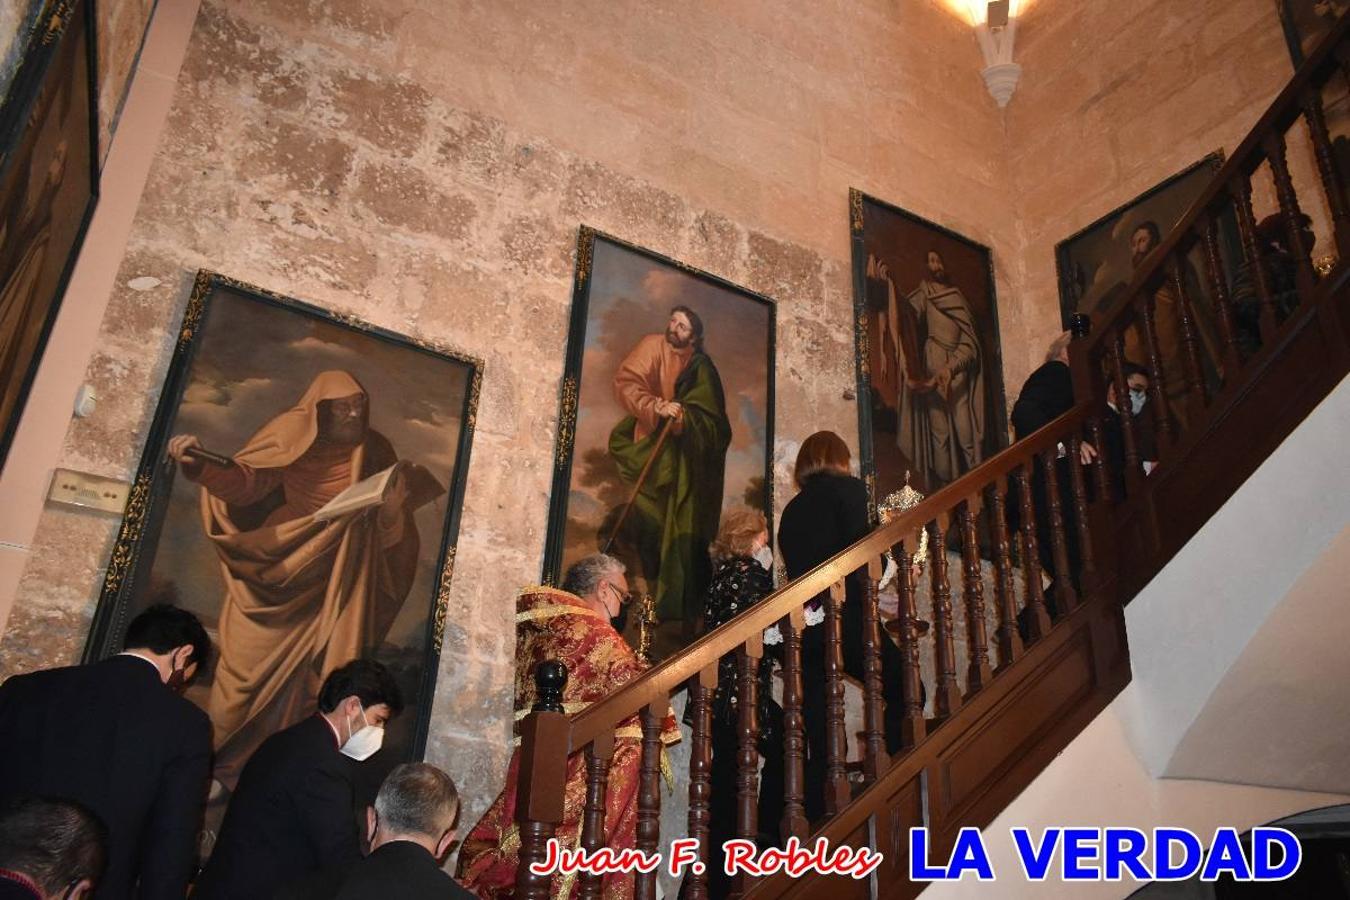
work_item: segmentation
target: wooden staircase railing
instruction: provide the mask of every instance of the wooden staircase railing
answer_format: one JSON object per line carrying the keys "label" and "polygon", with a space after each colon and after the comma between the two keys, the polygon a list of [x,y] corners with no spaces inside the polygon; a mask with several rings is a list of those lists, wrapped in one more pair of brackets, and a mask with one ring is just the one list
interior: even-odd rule
{"label": "wooden staircase railing", "polygon": [[[814,831],[836,845],[870,846],[886,855],[882,867],[864,881],[837,876],[793,880],[781,874],[736,884],[743,896],[913,897],[924,887],[907,881],[907,829],[926,825],[934,858],[944,858],[962,826],[986,826],[1130,681],[1123,608],[1350,369],[1350,267],[1338,262],[1321,278],[1312,266],[1297,192],[1289,175],[1287,132],[1305,121],[1341,257],[1350,246],[1350,210],[1321,103],[1321,87],[1350,66],[1349,18],[1327,37],[1192,208],[1141,265],[1121,297],[1070,345],[1077,406],[688,647],[576,715],[538,707],[522,724],[518,898],[547,898],[552,879],[530,873],[562,815],[566,759],[573,752],[587,753],[588,791],[580,845],[603,845],[605,775],[617,724],[637,714],[643,725],[637,847],[659,850],[659,729],[672,695],[688,687],[693,716],[688,835],[699,839],[706,862],[711,744],[708,705],[722,655],[737,652],[744,668],[763,654],[762,631],[777,623],[783,636],[785,782],[780,837],[806,839],[811,829],[803,813],[805,749],[801,711],[803,690],[825,690],[829,726],[826,817]],[[865,568],[862,782],[851,785],[846,776],[843,669],[838,639],[846,575]],[[1145,474],[1132,419],[1121,420],[1123,453],[1081,463],[1079,445],[1107,446],[1108,385],[1127,397],[1123,367],[1128,347],[1144,354],[1160,445],[1159,467]],[[877,600],[882,554],[891,550],[899,565],[900,645],[906,701],[901,750],[892,757],[885,752]],[[826,599],[826,685],[802,685],[803,604],[823,593]],[[1256,228],[1250,180],[1264,162],[1270,168],[1288,247],[1274,258]],[[755,753],[738,753],[738,835],[755,837]],[[909,567],[919,529],[926,529],[933,544],[926,579],[932,609],[915,608],[922,589]],[[1201,345],[1195,313],[1214,314],[1223,340],[1212,360]],[[753,696],[741,696],[740,747],[754,749],[757,730]],[[1198,291],[1186,272],[1187,253],[1199,246],[1208,290]],[[953,594],[966,616],[966,652],[958,659]],[[635,875],[637,898],[654,898],[657,873]],[[1234,221],[1241,252],[1224,254],[1223,222]],[[706,880],[687,873],[684,897],[707,897]],[[959,590],[953,591],[945,542],[959,555]],[[1057,574],[1049,589],[1058,617],[1049,616],[1041,570]],[[917,685],[925,668],[931,714],[919,706]],[[600,897],[600,881],[582,878],[581,897]],[[931,634],[921,637],[915,623],[921,613],[932,617]],[[1164,333],[1177,338],[1170,354],[1160,350],[1160,314]],[[738,679],[751,692],[755,678]]]}

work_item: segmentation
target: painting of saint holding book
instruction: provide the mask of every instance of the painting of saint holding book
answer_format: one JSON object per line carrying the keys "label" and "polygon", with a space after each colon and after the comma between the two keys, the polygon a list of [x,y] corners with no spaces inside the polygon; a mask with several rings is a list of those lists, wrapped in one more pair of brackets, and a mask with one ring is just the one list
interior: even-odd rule
{"label": "painting of saint holding book", "polygon": [[[313,713],[319,687],[327,673],[359,655],[379,658],[399,676],[411,714],[391,722],[384,758],[390,766],[412,755],[431,699],[429,678],[434,678],[437,598],[458,515],[477,365],[370,329],[335,321],[315,309],[205,275],[189,308],[185,333],[169,377],[142,468],[153,482],[135,567],[104,600],[133,614],[153,599],[167,597],[198,614],[211,633],[219,661],[188,693],[210,714],[215,731],[214,797],[227,799],[246,760],[267,736]],[[112,649],[122,616],[105,615],[95,628]]]}

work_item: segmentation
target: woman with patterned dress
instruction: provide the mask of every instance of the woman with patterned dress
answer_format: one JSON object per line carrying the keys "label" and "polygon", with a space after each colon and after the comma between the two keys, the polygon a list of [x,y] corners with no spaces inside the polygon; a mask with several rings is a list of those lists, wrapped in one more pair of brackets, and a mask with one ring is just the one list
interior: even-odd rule
{"label": "woman with patterned dress", "polygon": [[[714,570],[704,605],[704,631],[710,631],[728,622],[773,591],[766,519],[760,511],[743,506],[726,511],[710,551]],[[723,843],[737,836],[737,762],[739,751],[739,725],[737,653],[732,652],[719,660],[718,681],[711,703],[712,725],[712,748],[708,883],[710,896],[716,900],[730,893],[730,880],[723,872]],[[761,843],[775,843],[782,811],[781,794],[783,755],[780,742],[782,710],[771,696],[772,663],[767,655],[759,661],[757,700],[758,748],[765,758],[760,782],[779,785],[774,789],[760,794],[758,821]]]}

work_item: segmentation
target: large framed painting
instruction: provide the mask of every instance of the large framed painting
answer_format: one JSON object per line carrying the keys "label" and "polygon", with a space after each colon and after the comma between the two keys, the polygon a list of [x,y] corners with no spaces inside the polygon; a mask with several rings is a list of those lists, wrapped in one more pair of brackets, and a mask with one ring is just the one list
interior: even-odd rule
{"label": "large framed painting", "polygon": [[37,13],[0,108],[0,466],[4,461],[97,198],[98,176],[94,0],[51,0]]}
{"label": "large framed painting", "polygon": [[[1217,151],[1055,245],[1062,323],[1066,330],[1074,313],[1098,314],[1110,307],[1124,291],[1138,264],[1173,229],[1213,179],[1225,161],[1222,152]],[[1222,348],[1203,242],[1195,243],[1184,262],[1183,269],[1204,376],[1212,389],[1222,380]],[[1230,290],[1236,290],[1242,275],[1242,254],[1235,213],[1231,204],[1224,206],[1216,221],[1221,264]],[[1191,409],[1182,365],[1165,365],[1164,392],[1168,395],[1172,410],[1184,426]],[[1176,317],[1159,314],[1159,353],[1166,359],[1180,356],[1180,339]],[[1160,308],[1176,309],[1174,289],[1166,283],[1158,288],[1157,299]],[[1142,365],[1144,360],[1138,335],[1126,335],[1126,355]],[[1246,342],[1247,323],[1240,310],[1236,314],[1240,341]]]}
{"label": "large framed painting", "polygon": [[[1225,158],[1219,150],[1125,204],[1106,214],[1075,234],[1057,244],[1055,249],[1063,327],[1067,329],[1073,313],[1095,313],[1108,307],[1133,276],[1135,266],[1180,220],[1222,167]],[[1235,221],[1231,214],[1220,217],[1220,246],[1227,265],[1239,251]],[[1201,295],[1208,299],[1209,286],[1195,274],[1205,271],[1200,247],[1193,251],[1190,278]]]}
{"label": "large framed painting", "polygon": [[1294,68],[1298,68],[1350,7],[1350,0],[1275,0]]}
{"label": "large framed painting", "polygon": [[579,237],[572,312],[563,385],[543,580],[556,584],[571,563],[598,551],[610,552],[627,564],[631,590],[650,601],[646,647],[640,639],[642,617],[629,613],[622,629],[629,640],[656,661],[678,651],[696,636],[711,569],[708,550],[724,510],[739,505],[758,507],[772,520],[775,307],[771,300],[689,266],[583,227]]}
{"label": "large framed painting", "polygon": [[171,602],[195,612],[207,627],[218,659],[186,693],[211,716],[217,745],[207,828],[218,821],[245,761],[264,738],[314,713],[318,689],[327,672],[358,656],[370,656],[387,664],[402,686],[406,710],[389,725],[379,764],[359,767],[372,789],[394,764],[422,755],[442,639],[482,367],[479,361],[203,271],[196,280],[109,567],[85,656],[95,660],[117,651],[129,619],[152,602]]}
{"label": "large framed painting", "polygon": [[850,194],[861,468],[875,501],[907,483],[925,495],[946,485],[1006,445],[1007,430],[998,318],[990,250],[974,241],[854,189]]}

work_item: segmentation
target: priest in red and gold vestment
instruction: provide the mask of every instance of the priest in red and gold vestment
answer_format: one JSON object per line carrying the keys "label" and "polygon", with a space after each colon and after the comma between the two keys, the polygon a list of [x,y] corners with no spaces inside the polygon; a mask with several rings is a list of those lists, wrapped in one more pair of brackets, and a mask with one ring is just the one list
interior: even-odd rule
{"label": "priest in red and gold vestment", "polygon": [[[566,665],[569,675],[563,695],[564,711],[573,715],[645,671],[647,667],[609,623],[617,615],[628,591],[622,562],[598,553],[571,566],[564,580],[564,589],[537,587],[527,589],[518,597],[515,706],[517,723],[527,715],[536,700],[534,669],[541,662],[555,658]],[[520,762],[519,748],[511,759],[504,789],[465,840],[459,856],[457,879],[482,899],[513,897],[521,840],[514,820]],[[617,849],[633,848],[635,841],[641,734],[637,715],[617,727],[606,798],[605,845]],[[563,820],[554,834],[563,848],[578,847],[586,786],[584,751],[577,751],[568,758]],[[603,893],[604,900],[624,900],[633,896],[633,874],[605,875]],[[551,897],[574,897],[578,889],[576,875],[554,877]],[[662,743],[675,744],[681,735],[671,714],[663,724]]]}

